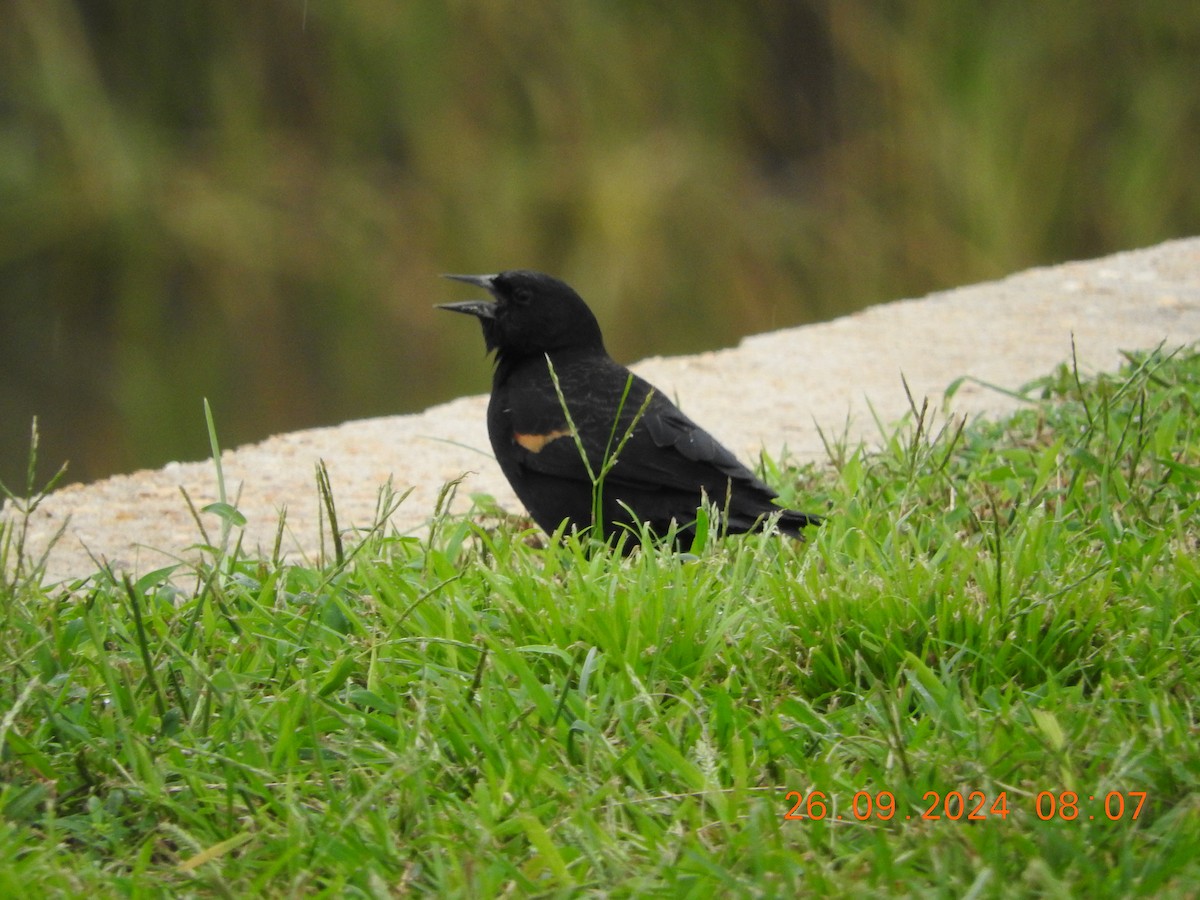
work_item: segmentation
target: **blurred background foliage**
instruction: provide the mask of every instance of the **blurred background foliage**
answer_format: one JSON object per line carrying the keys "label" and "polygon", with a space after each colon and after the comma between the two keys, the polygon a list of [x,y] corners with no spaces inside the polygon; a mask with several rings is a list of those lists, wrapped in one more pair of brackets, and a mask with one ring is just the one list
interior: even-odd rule
{"label": "blurred background foliage", "polygon": [[[45,467],[70,459],[74,480],[207,455],[201,397],[211,398],[226,446],[297,428],[410,410],[489,386],[478,330],[431,309],[433,303],[470,296],[436,275],[533,266],[573,282],[598,312],[613,354],[623,361],[734,344],[741,335],[835,316],[877,302],[1200,232],[1200,4],[1171,2],[838,2],[834,0],[715,0],[706,3],[413,0],[171,0],[0,0],[0,479],[21,484],[31,416],[39,416]],[[804,390],[820,390],[821,374],[787,359]]]}

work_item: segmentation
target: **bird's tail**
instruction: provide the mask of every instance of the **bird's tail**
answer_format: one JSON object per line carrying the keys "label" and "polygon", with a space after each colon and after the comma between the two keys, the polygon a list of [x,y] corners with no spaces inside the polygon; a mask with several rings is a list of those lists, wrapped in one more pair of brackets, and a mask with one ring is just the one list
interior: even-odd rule
{"label": "bird's tail", "polygon": [[732,534],[761,531],[769,521],[776,517],[779,531],[802,540],[805,527],[819,525],[824,520],[823,516],[772,506],[768,512],[760,506],[753,510],[730,510],[725,522],[728,533]]}

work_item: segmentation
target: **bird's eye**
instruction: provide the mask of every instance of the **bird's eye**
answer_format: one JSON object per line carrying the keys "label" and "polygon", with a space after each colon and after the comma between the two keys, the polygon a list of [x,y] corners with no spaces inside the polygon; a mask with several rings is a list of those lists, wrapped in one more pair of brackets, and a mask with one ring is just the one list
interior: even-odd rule
{"label": "bird's eye", "polygon": [[512,293],[511,298],[514,303],[519,306],[525,306],[531,301],[531,295],[530,291],[524,288],[518,288]]}

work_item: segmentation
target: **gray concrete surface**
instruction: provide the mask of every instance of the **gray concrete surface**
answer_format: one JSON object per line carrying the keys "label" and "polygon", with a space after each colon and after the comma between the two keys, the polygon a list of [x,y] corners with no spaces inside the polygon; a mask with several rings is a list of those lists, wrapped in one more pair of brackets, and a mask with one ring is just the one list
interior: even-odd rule
{"label": "gray concrete surface", "polygon": [[[878,436],[871,409],[888,422],[898,419],[909,409],[901,374],[915,395],[940,408],[945,388],[961,375],[1013,390],[1070,359],[1073,333],[1080,367],[1086,374],[1117,368],[1123,351],[1200,341],[1200,237],[1098,259],[1031,270],[998,281],[881,305],[834,321],[749,337],[737,347],[684,358],[651,358],[632,367],[679,402],[684,410],[750,463],[761,449],[813,460],[824,456],[816,424],[832,435],[848,430],[851,440]],[[465,397],[418,414],[368,420],[282,435],[221,455],[229,493],[241,492],[238,506],[247,518],[244,546],[270,553],[281,508],[287,508],[286,552],[311,555],[319,545],[318,500],[313,467],[320,458],[328,464],[342,529],[371,523],[379,487],[390,478],[398,490],[414,489],[391,521],[400,532],[421,532],[432,513],[441,484],[467,473],[455,507],[464,509],[469,492],[488,493],[513,512],[521,510],[489,452],[484,419],[486,396]],[[179,489],[182,485],[198,508],[216,499],[215,468],[210,461],[182,463],[65,488],[48,497],[32,518],[29,549],[37,555],[64,522],[68,526],[48,558],[50,579],[88,576],[102,559],[119,571],[144,572],[194,555],[200,535]],[[945,413],[994,414],[1013,408],[1017,400],[969,380],[954,396]],[[205,516],[210,535],[220,534],[218,519]]]}

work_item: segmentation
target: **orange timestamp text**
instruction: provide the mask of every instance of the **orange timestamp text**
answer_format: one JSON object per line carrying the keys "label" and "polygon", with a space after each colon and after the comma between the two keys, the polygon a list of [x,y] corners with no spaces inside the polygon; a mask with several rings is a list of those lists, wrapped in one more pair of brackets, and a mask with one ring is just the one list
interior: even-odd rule
{"label": "orange timestamp text", "polygon": [[[894,793],[885,790],[873,793],[862,789],[852,795],[848,811],[822,791],[816,790],[805,794],[798,791],[788,791],[784,798],[789,805],[784,820],[819,820],[889,821],[897,818],[925,820],[978,821],[1007,818],[1011,811],[1008,792],[1003,790],[992,796],[982,791],[925,791],[921,805],[907,814],[898,809]],[[1045,790],[1032,797],[1031,810],[1042,821],[1056,820],[1069,821],[1103,818],[1112,821],[1137,821],[1146,801],[1147,791],[1109,791],[1102,795],[1090,794],[1085,797],[1074,791],[1053,792]],[[1014,809],[1025,809],[1021,804]]]}

